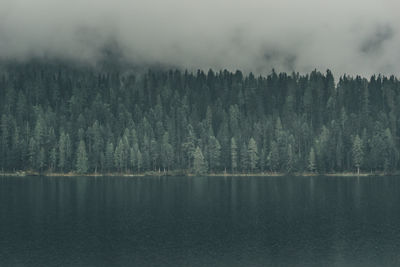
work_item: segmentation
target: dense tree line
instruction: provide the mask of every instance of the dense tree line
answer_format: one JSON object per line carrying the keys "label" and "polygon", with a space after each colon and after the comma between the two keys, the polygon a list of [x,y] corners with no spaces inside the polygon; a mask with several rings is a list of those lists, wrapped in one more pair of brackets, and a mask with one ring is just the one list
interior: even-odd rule
{"label": "dense tree line", "polygon": [[147,71],[142,73],[128,70],[102,71],[90,66],[76,66],[60,63],[29,62],[25,63],[2,63],[0,71],[0,168],[4,171],[29,170],[35,171],[70,172],[134,173],[148,171],[181,170],[201,174],[209,172],[309,172],[373,171],[394,172],[399,166],[400,104],[400,83],[395,77],[373,76],[368,80],[359,76],[355,77],[343,76],[336,83],[331,72],[322,73],[315,71],[307,75],[280,73],[273,72],[265,77],[257,77],[252,74],[245,76],[240,72],[214,71],[191,73],[177,70]]}

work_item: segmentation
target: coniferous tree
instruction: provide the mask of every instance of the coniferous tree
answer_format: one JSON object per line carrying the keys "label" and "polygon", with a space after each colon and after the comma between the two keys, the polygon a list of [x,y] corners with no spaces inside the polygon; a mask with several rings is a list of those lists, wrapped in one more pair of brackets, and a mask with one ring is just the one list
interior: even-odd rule
{"label": "coniferous tree", "polygon": [[249,164],[248,155],[248,151],[247,146],[245,142],[243,142],[241,147],[240,154],[240,164],[242,172],[247,172],[248,170]]}
{"label": "coniferous tree", "polygon": [[105,158],[105,164],[108,172],[112,171],[114,167],[114,147],[113,143],[109,142],[107,145],[106,149]]}
{"label": "coniferous tree", "polygon": [[194,135],[192,126],[189,124],[187,128],[187,134],[186,141],[182,144],[183,148],[184,151],[186,155],[186,159],[188,163],[188,167],[189,169],[191,168],[191,164],[193,160],[194,156],[196,139]]}
{"label": "coniferous tree", "polygon": [[209,157],[209,163],[208,165],[211,171],[215,171],[219,168],[220,162],[221,147],[219,141],[213,136],[211,136],[209,140],[208,149]]}
{"label": "coniferous tree", "polygon": [[100,166],[101,160],[101,156],[104,144],[103,143],[103,139],[101,135],[101,128],[98,121],[96,120],[90,130],[91,140],[91,151],[92,164],[94,168],[95,173],[96,173],[99,166]]}
{"label": "coniferous tree", "polygon": [[288,153],[286,167],[286,171],[287,173],[291,173],[294,167],[295,161],[294,156],[294,152],[291,144],[289,144],[288,147]]}
{"label": "coniferous tree", "polygon": [[352,152],[354,165],[357,169],[357,174],[361,173],[360,172],[360,168],[363,162],[364,154],[363,150],[363,146],[361,138],[357,135],[356,136],[353,141]]}
{"label": "coniferous tree", "polygon": [[168,170],[170,167],[173,161],[174,154],[172,145],[169,142],[169,135],[167,131],[163,136],[162,140],[161,151],[162,166],[163,168]]}
{"label": "coniferous tree", "polygon": [[45,151],[43,147],[42,146],[39,150],[37,165],[38,164],[39,171],[42,172],[44,169],[46,165],[46,156]]}
{"label": "coniferous tree", "polygon": [[141,170],[142,164],[143,166],[143,161],[142,154],[140,150],[137,150],[137,169],[139,173]]}
{"label": "coniferous tree", "polygon": [[252,172],[256,169],[259,158],[258,154],[258,150],[257,145],[253,137],[251,138],[250,138],[248,146],[248,159],[251,172]]}
{"label": "coniferous tree", "polygon": [[198,175],[203,175],[207,173],[208,169],[207,164],[205,160],[202,152],[200,148],[198,147],[197,147],[194,154],[194,158],[193,169],[195,174]]}
{"label": "coniferous tree", "polygon": [[133,142],[133,145],[131,149],[130,158],[132,168],[137,170],[138,166],[138,157],[139,147],[136,139],[131,141]]}
{"label": "coniferous tree", "polygon": [[8,118],[4,113],[1,117],[1,126],[0,124],[1,130],[1,156],[1,167],[2,169],[7,168],[8,147],[9,138],[8,119]]}
{"label": "coniferous tree", "polygon": [[234,137],[232,137],[231,140],[231,165],[232,173],[234,173],[237,168],[237,147],[236,142]]}
{"label": "coniferous tree", "polygon": [[76,171],[81,174],[83,174],[87,173],[88,169],[88,160],[85,143],[82,139],[79,143],[77,151],[76,162]]}
{"label": "coniferous tree", "polygon": [[50,155],[50,169],[53,171],[55,171],[57,164],[57,151],[55,147],[54,146],[51,150]]}
{"label": "coniferous tree", "polygon": [[37,153],[38,155],[37,146],[35,140],[32,136],[29,140],[29,163],[31,169],[36,169],[37,167]]}
{"label": "coniferous tree", "polygon": [[308,167],[309,171],[314,172],[316,171],[316,158],[314,150],[314,148],[311,148],[308,159]]}
{"label": "coniferous tree", "polygon": [[67,138],[64,132],[62,132],[60,136],[59,145],[59,154],[58,159],[59,157],[59,163],[58,167],[59,167],[61,171],[65,171],[67,164],[67,159],[68,161],[67,154]]}
{"label": "coniferous tree", "polygon": [[269,154],[268,157],[268,164],[270,167],[271,171],[278,171],[280,167],[280,163],[279,150],[278,144],[274,141],[272,141],[271,145],[271,149]]}
{"label": "coniferous tree", "polygon": [[124,147],[122,139],[120,139],[120,140],[116,148],[115,147],[114,158],[114,164],[119,172],[121,172],[123,169],[125,165],[125,158],[126,156],[124,151]]}

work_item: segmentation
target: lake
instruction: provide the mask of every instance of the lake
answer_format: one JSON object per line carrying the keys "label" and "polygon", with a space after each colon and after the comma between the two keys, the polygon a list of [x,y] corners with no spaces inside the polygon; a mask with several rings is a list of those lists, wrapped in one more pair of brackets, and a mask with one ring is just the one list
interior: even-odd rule
{"label": "lake", "polygon": [[118,177],[0,177],[0,266],[400,266],[400,177],[289,177],[142,177],[138,178]]}

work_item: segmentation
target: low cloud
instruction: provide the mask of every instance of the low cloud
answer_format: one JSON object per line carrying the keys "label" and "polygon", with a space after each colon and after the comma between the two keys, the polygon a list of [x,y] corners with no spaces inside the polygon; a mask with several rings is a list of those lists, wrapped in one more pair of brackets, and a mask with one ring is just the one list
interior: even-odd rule
{"label": "low cloud", "polygon": [[160,64],[192,69],[223,69],[251,71],[258,73],[269,73],[273,67],[279,71],[291,71],[308,72],[314,69],[324,70],[328,68],[338,75],[345,73],[368,76],[374,73],[393,74],[398,75],[400,71],[400,19],[397,13],[400,9],[400,5],[397,0],[356,0],[352,1],[288,0],[274,1],[264,0],[210,0],[198,1],[176,0],[136,0],[132,1],[124,0],[105,1],[101,0],[1,0],[0,5],[0,59],[27,59],[31,57],[64,58],[83,61],[95,62],[104,56],[105,51],[117,50],[123,60],[137,64]]}

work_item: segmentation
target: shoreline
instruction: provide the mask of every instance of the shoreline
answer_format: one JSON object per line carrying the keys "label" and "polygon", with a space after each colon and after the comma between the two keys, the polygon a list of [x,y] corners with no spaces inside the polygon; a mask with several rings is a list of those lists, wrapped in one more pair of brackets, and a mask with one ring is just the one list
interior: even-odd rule
{"label": "shoreline", "polygon": [[311,173],[307,172],[295,173],[266,172],[258,173],[212,173],[201,175],[197,175],[189,173],[170,171],[172,172],[159,172],[155,171],[140,173],[93,173],[81,174],[73,172],[65,173],[60,173],[46,172],[42,173],[29,171],[18,171],[14,172],[0,172],[0,176],[23,177],[36,177],[40,176],[51,177],[111,177],[152,177],[156,176],[163,177],[175,176],[186,177],[197,177],[195,176],[204,177],[278,177],[285,176],[308,177],[315,177],[319,176],[326,177],[362,177],[385,176],[395,176],[400,175],[400,173],[393,173],[373,172],[375,173],[367,172],[369,173],[363,172],[359,174],[350,172],[330,173]]}

